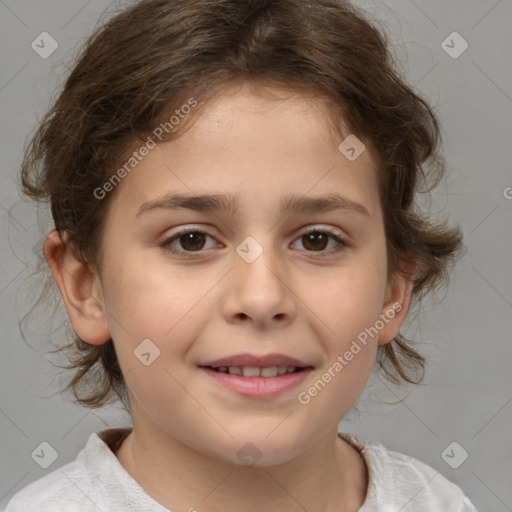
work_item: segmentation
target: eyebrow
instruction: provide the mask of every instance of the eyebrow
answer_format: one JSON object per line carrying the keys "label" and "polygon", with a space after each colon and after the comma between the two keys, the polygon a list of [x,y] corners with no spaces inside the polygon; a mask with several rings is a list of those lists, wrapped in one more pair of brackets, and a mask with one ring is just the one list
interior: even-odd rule
{"label": "eyebrow", "polygon": [[[182,208],[200,212],[209,211],[225,212],[232,215],[238,211],[238,198],[230,194],[214,194],[192,195],[177,194],[169,193],[160,198],[143,203],[139,208],[136,218],[158,209],[171,210]],[[314,197],[290,195],[285,196],[281,199],[279,211],[281,216],[296,213],[319,213],[337,210],[353,212],[370,218],[370,212],[361,204],[353,201],[338,194],[333,193],[323,196]]]}

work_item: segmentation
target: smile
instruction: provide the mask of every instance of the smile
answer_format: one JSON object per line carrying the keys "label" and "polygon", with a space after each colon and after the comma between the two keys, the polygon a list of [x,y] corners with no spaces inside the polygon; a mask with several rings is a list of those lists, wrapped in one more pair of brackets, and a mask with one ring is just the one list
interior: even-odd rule
{"label": "smile", "polygon": [[294,366],[252,367],[247,366],[239,367],[235,366],[214,368],[210,367],[200,366],[200,371],[205,374],[216,387],[243,396],[257,399],[272,398],[291,390],[301,385],[314,368],[310,366],[303,368],[299,368]]}
{"label": "smile", "polygon": [[257,377],[270,378],[274,377],[303,370],[303,368],[298,368],[294,366],[283,366],[260,367],[242,366],[231,366],[227,367],[223,366],[216,368],[210,368],[215,371],[231,375],[237,375],[245,377]]}

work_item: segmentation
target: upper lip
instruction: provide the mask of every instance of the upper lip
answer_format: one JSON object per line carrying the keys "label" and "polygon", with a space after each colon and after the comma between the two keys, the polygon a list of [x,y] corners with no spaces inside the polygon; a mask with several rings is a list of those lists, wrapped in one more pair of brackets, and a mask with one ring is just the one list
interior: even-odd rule
{"label": "upper lip", "polygon": [[281,354],[269,354],[260,356],[246,353],[247,354],[242,354],[225,357],[215,360],[206,362],[199,365],[200,366],[217,368],[220,367],[239,366],[246,367],[259,367],[261,368],[279,366],[293,366],[303,368],[311,366],[304,362],[292,357]]}

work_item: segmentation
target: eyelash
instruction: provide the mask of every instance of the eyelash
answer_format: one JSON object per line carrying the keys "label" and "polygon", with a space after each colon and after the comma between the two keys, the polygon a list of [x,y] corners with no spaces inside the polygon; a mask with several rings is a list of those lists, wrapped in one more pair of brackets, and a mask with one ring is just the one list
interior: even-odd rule
{"label": "eyelash", "polygon": [[[197,254],[204,252],[203,250],[195,251],[178,250],[170,248],[170,244],[178,239],[182,236],[187,234],[194,233],[204,234],[214,238],[209,232],[201,229],[187,228],[175,234],[171,237],[163,241],[160,245],[165,251],[173,254],[184,255],[187,257],[193,258]],[[322,251],[306,251],[313,253],[318,253],[320,258],[331,256],[340,252],[347,248],[349,245],[347,242],[331,231],[327,229],[322,229],[314,228],[306,231],[299,236],[296,240],[297,240],[309,234],[314,233],[327,234],[339,244],[336,248],[324,252]]]}

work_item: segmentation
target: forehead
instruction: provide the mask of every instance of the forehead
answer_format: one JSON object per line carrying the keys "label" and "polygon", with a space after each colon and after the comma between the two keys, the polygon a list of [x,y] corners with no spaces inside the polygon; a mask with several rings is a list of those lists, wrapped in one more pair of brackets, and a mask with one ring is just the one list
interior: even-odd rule
{"label": "forehead", "polygon": [[167,192],[177,192],[192,195],[202,195],[213,192],[241,196],[242,202],[257,201],[262,209],[261,197],[275,200],[277,208],[282,206],[282,195],[324,195],[337,189],[354,201],[363,202],[371,214],[378,202],[375,160],[368,146],[355,161],[350,161],[337,147],[351,133],[344,124],[336,131],[328,120],[329,103],[310,96],[304,96],[277,89],[256,89],[243,85],[226,89],[210,101],[185,133],[170,142],[157,144],[120,185],[113,202],[123,202],[125,208],[133,210]]}
{"label": "forehead", "polygon": [[[187,142],[194,142],[204,144],[211,143],[213,149],[219,151],[223,146],[228,147],[228,137],[230,144],[229,151],[236,145],[241,145],[241,150],[265,146],[274,146],[279,153],[292,149],[292,155],[298,155],[297,150],[300,146],[305,151],[316,150],[326,143],[337,145],[351,132],[342,119],[332,121],[339,116],[332,102],[313,93],[301,93],[283,88],[259,86],[235,82],[220,91],[217,95],[210,99],[204,112],[195,122]],[[286,128],[285,132],[279,132],[279,128]]]}

